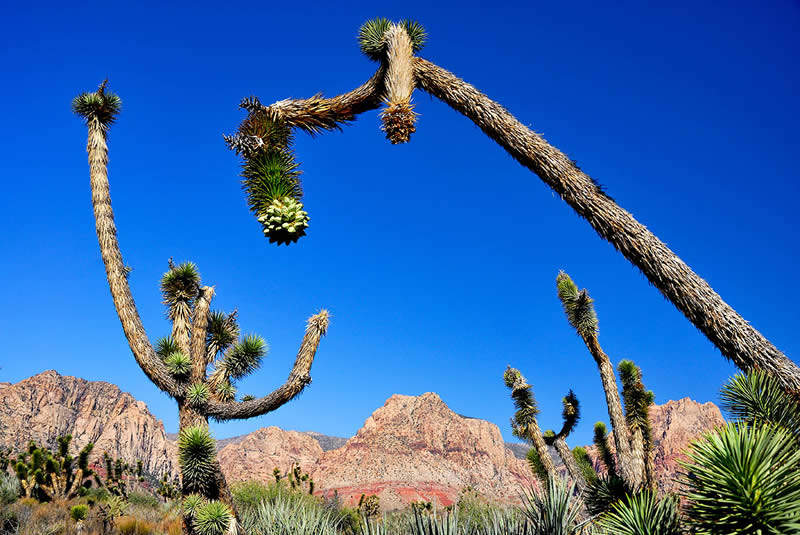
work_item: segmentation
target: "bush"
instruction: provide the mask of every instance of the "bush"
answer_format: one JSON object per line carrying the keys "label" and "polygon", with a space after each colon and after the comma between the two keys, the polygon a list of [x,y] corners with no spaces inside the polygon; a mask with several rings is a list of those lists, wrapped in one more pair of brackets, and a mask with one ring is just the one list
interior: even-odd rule
{"label": "bush", "polygon": [[121,516],[114,522],[121,535],[151,535],[156,533],[156,527],[154,523],[131,516]]}
{"label": "bush", "polygon": [[89,510],[89,506],[85,504],[79,504],[71,507],[70,512],[70,516],[75,522],[86,520]]}
{"label": "bush", "polygon": [[689,460],[681,465],[686,471],[684,482],[689,489],[687,497],[689,501],[688,517],[696,532],[711,535],[727,535],[733,533],[744,535],[769,534],[799,534],[800,528],[800,450],[792,432],[768,425],[752,425],[744,423],[734,423],[706,435],[692,444],[688,454]]}
{"label": "bush", "polygon": [[134,492],[129,492],[128,501],[131,505],[146,508],[157,509],[161,507],[161,501],[154,495],[144,492]]}
{"label": "bush", "polygon": [[17,478],[6,473],[0,473],[0,505],[7,505],[16,501],[20,495],[20,486]]}
{"label": "bush", "polygon": [[259,505],[242,510],[242,526],[248,535],[339,535],[339,529],[341,518],[339,514],[321,505],[319,501],[310,501],[299,499],[290,492],[278,492],[274,499],[261,501]]}

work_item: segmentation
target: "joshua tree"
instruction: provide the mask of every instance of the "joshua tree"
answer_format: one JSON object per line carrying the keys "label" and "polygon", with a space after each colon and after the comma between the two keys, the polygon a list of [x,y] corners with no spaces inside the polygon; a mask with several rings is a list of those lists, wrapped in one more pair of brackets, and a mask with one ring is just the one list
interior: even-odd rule
{"label": "joshua tree", "polygon": [[87,488],[91,486],[90,477],[95,473],[89,466],[88,459],[93,447],[92,443],[87,444],[79,453],[77,460],[68,453],[72,435],[57,437],[58,447],[55,453],[44,447],[39,447],[34,441],[30,441],[27,452],[19,455],[13,465],[21,486],[26,497],[34,497],[41,501],[49,501],[53,499],[70,499],[78,496]]}
{"label": "joshua tree", "polygon": [[656,491],[655,469],[653,462],[653,452],[652,431],[649,416],[649,410],[654,401],[654,395],[652,391],[645,390],[642,380],[642,370],[630,360],[622,360],[617,367],[623,387],[622,396],[624,402],[627,426],[630,432],[632,456],[644,459],[644,483],[651,490]]}
{"label": "joshua tree", "polygon": [[[156,351],[147,336],[128,284],[129,271],[124,264],[117,239],[117,231],[111,204],[107,171],[108,154],[107,139],[109,129],[120,111],[120,98],[107,90],[104,81],[97,91],[79,95],[73,102],[73,111],[84,119],[88,128],[87,148],[90,170],[90,180],[97,235],[113,300],[125,334],[137,363],[152,382],[178,402],[181,432],[198,426],[207,428],[209,417],[218,420],[245,419],[271,412],[297,396],[311,380],[310,371],[321,337],[325,335],[328,325],[328,313],[324,310],[310,317],[295,363],[285,383],[266,396],[245,401],[235,401],[231,382],[255,371],[265,350],[265,345],[259,337],[247,336],[237,340],[236,314],[211,313],[210,306],[214,293],[213,287],[203,286],[193,264],[171,265],[162,280],[162,291],[172,325],[172,335],[161,340]],[[234,509],[232,497],[218,463],[213,460],[215,478],[208,495]],[[213,364],[213,371],[208,375],[208,367]]]}
{"label": "joshua tree", "polygon": [[514,435],[527,441],[532,445],[535,452],[534,458],[530,460],[536,474],[545,486],[551,478],[558,477],[546,443],[536,418],[539,412],[538,406],[532,391],[532,387],[518,370],[508,366],[503,376],[505,385],[511,390],[511,396],[516,409],[515,415],[511,420],[512,431]]}
{"label": "joshua tree", "polygon": [[[338,128],[361,113],[379,108],[385,102],[389,104],[382,115],[383,127],[392,143],[407,141],[414,128],[414,115],[410,105],[410,89],[418,88],[441,100],[471,120],[515,159],[536,174],[570,206],[647,277],[723,354],[743,370],[762,369],[780,379],[784,388],[792,392],[800,391],[800,368],[746,321],[699,276],[649,230],[615,202],[591,177],[579,169],[575,162],[524,125],[499,104],[448,71],[426,60],[412,55],[421,49],[426,38],[424,29],[415,23],[392,24],[385,19],[375,19],[364,24],[359,34],[361,49],[369,58],[379,63],[378,70],[368,81],[350,92],[328,99],[317,96],[305,99],[286,99],[265,107],[254,97],[243,99],[241,106],[249,112],[237,135],[226,138],[230,146],[241,154],[253,147],[270,146],[270,132],[296,128],[312,134]],[[285,222],[300,221],[288,209],[275,207],[286,212]],[[263,134],[251,126],[258,123]],[[256,209],[258,218],[263,218],[265,214]]]}
{"label": "joshua tree", "polygon": [[632,445],[632,438],[628,428],[617,385],[613,367],[609,358],[600,345],[598,339],[597,318],[592,300],[585,289],[579,291],[577,287],[566,273],[562,272],[557,277],[558,296],[561,301],[568,320],[587,346],[599,369],[611,423],[614,430],[614,438],[620,474],[632,489],[638,489],[643,482],[644,466],[640,448]]}

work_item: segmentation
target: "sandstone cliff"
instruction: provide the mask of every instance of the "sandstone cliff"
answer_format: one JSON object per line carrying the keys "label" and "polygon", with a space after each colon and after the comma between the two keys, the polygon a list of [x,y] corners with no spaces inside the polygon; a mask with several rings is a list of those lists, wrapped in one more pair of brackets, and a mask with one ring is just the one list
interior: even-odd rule
{"label": "sandstone cliff", "polygon": [[145,404],[112,384],[105,382],[92,382],[69,376],[62,376],[51,370],[0,389],[0,448],[23,449],[31,438],[39,443],[53,446],[58,436],[69,434],[73,436],[72,447],[75,452],[90,442],[95,443],[92,459],[101,458],[104,450],[114,457],[131,462],[142,460],[145,471],[157,476],[165,472],[176,473],[176,453],[173,444],[167,440],[162,422],[152,415]]}
{"label": "sandstone cliff", "polygon": [[226,445],[219,453],[218,457],[226,476],[233,481],[256,480],[267,482],[273,480],[273,469],[278,468],[283,474],[295,463],[299,464],[304,472],[308,472],[324,453],[318,441],[306,434],[294,431],[285,431],[277,427],[260,428],[236,442]]}

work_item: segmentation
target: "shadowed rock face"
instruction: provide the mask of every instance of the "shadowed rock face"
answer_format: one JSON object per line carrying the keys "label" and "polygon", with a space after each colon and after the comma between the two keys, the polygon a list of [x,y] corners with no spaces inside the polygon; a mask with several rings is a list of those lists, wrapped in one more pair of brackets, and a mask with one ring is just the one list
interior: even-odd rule
{"label": "shadowed rock face", "polygon": [[174,445],[166,439],[162,422],[152,415],[145,404],[112,384],[105,382],[92,382],[69,376],[62,376],[51,370],[0,388],[0,447],[17,450],[25,448],[29,440],[34,439],[37,443],[53,446],[58,436],[70,434],[74,437],[71,446],[73,455],[91,441],[95,444],[91,460],[97,460],[106,450],[112,457],[135,463],[141,459],[145,471],[156,476],[165,472],[176,474],[176,453]]}

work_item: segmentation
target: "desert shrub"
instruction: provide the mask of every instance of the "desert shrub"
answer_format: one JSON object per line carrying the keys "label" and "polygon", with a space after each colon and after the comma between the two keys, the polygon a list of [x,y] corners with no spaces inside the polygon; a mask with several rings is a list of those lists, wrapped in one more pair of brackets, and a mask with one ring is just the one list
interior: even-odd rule
{"label": "desert shrub", "polygon": [[727,425],[715,432],[708,433],[692,444],[688,452],[688,461],[682,464],[685,471],[684,483],[688,488],[688,518],[695,533],[713,535],[800,534],[800,450],[793,434],[789,431],[769,425],[752,425],[740,422]]}
{"label": "desert shrub", "polygon": [[0,505],[7,505],[16,501],[20,495],[20,490],[21,490],[19,482],[17,478],[7,473],[0,473]]}
{"label": "desert shrub", "polygon": [[261,501],[257,506],[242,510],[242,527],[247,535],[338,535],[341,519],[339,515],[330,509],[323,507],[319,501],[311,502],[296,498],[295,493],[285,492],[278,492],[273,499]]}
{"label": "desert shrub", "polygon": [[87,518],[89,510],[89,506],[85,504],[81,504],[70,507],[70,517],[76,522],[85,520]]}
{"label": "desert shrub", "polygon": [[283,480],[267,484],[257,481],[251,481],[235,483],[231,489],[237,509],[241,510],[252,509],[263,503],[274,503],[278,501],[296,503],[302,508],[323,508],[323,501],[319,498],[304,492],[300,489],[293,489]]}
{"label": "desert shrub", "polygon": [[126,515],[116,519],[115,524],[117,529],[121,535],[151,535],[157,533],[155,523],[137,518],[133,516]]}
{"label": "desert shrub", "polygon": [[607,513],[600,518],[599,525],[604,535],[681,535],[680,522],[677,499],[669,496],[659,499],[653,492],[645,491],[616,502]]}
{"label": "desert shrub", "polygon": [[144,492],[133,491],[128,494],[128,502],[133,506],[145,508],[157,509],[161,507],[162,503],[157,497],[151,494]]}
{"label": "desert shrub", "polygon": [[196,513],[192,523],[194,531],[199,535],[222,535],[226,533],[234,517],[228,506],[221,502],[217,501],[210,501],[199,508]]}

